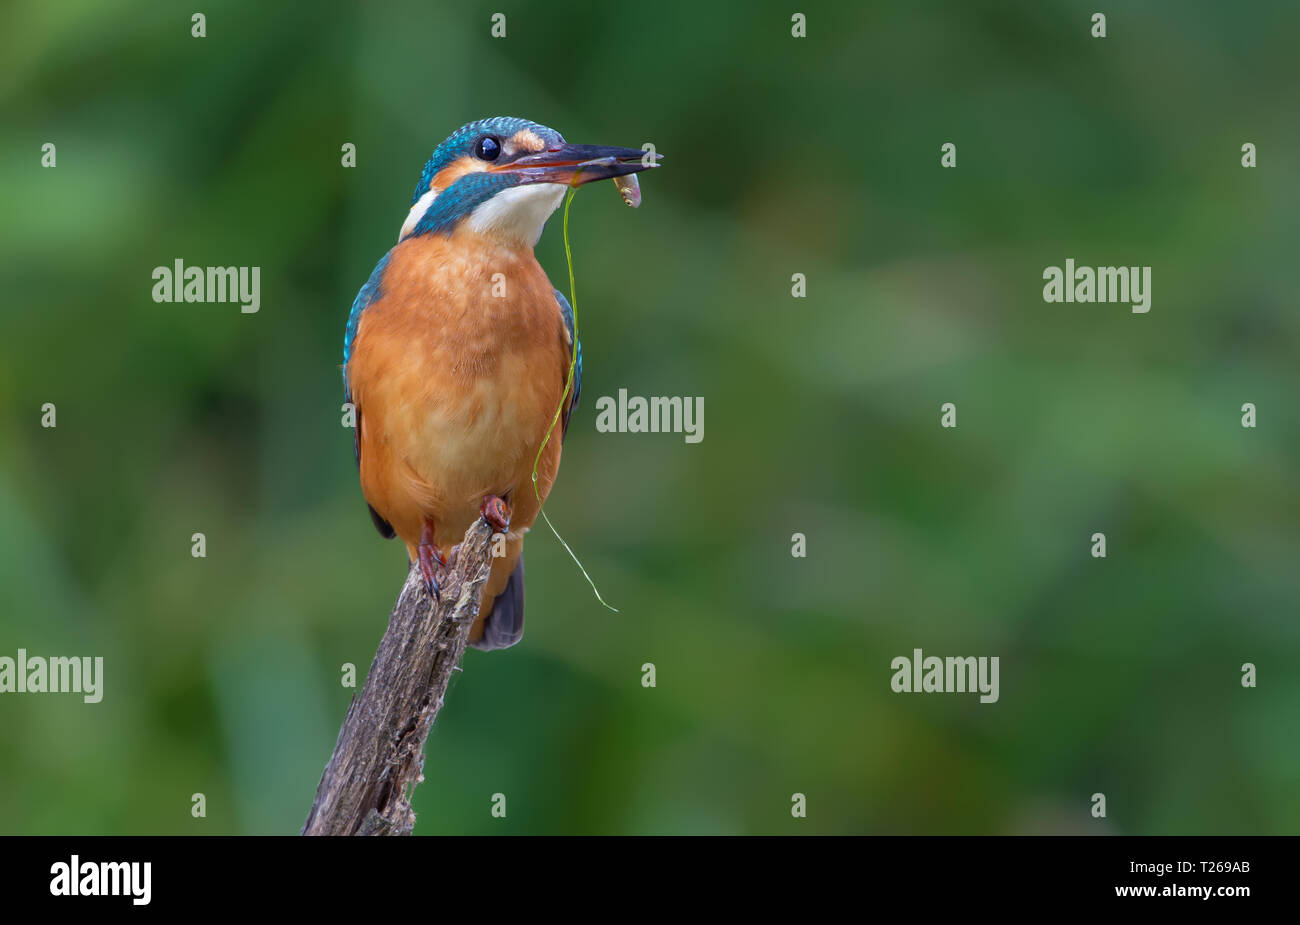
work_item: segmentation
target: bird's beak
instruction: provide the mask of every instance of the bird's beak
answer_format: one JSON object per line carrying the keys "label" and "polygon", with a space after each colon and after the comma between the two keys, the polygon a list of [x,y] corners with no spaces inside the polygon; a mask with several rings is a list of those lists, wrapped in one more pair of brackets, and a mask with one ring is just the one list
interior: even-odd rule
{"label": "bird's beak", "polygon": [[511,172],[521,175],[521,183],[553,183],[576,186],[590,182],[628,175],[658,166],[657,161],[661,156],[636,149],[606,146],[565,144],[536,154],[527,155],[491,169],[496,171]]}

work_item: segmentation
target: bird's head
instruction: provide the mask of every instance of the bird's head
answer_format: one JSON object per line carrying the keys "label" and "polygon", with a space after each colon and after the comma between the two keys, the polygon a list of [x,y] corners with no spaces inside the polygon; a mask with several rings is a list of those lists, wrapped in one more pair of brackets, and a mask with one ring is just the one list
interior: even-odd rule
{"label": "bird's head", "polygon": [[413,195],[411,209],[398,239],[429,233],[450,234],[461,226],[475,233],[497,236],[512,243],[534,247],[548,218],[558,207],[568,187],[634,173],[655,166],[658,155],[646,155],[641,149],[568,144],[556,130],[521,118],[497,117],[472,122],[460,128],[439,145],[425,166]]}

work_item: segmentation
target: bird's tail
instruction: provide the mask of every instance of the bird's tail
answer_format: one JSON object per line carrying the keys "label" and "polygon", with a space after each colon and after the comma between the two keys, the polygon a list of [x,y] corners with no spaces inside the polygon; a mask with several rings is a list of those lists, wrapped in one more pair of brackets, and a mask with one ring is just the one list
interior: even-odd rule
{"label": "bird's tail", "polygon": [[524,630],[524,564],[522,551],[504,589],[491,604],[491,610],[484,616],[481,637],[470,642],[470,646],[483,650],[503,649],[515,645],[522,638]]}

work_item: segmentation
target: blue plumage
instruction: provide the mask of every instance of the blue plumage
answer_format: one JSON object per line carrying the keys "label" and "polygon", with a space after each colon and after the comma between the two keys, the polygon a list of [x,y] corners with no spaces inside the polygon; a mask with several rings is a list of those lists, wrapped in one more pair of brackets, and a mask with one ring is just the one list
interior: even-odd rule
{"label": "blue plumage", "polygon": [[461,157],[471,154],[476,141],[485,134],[510,136],[523,129],[529,130],[550,143],[563,143],[563,138],[555,130],[523,118],[513,117],[493,117],[466,124],[457,130],[438,146],[424,167],[411,200],[412,207],[430,188],[434,177],[446,166]]}
{"label": "blue plumage", "polygon": [[459,220],[469,214],[479,205],[486,202],[498,193],[519,184],[521,180],[518,174],[506,173],[501,174],[475,173],[461,178],[437,196],[408,236],[437,232],[451,234]]}
{"label": "blue plumage", "polygon": [[345,329],[343,352],[343,366],[345,390],[347,386],[346,368],[350,358],[353,344],[355,340],[362,312],[369,305],[381,296],[381,284],[383,275],[389,259],[388,253],[380,260],[359,292],[352,306]]}
{"label": "blue plumage", "polygon": [[[354,301],[345,329],[342,374],[343,372],[345,402],[352,403],[352,397],[348,378],[347,365],[350,360],[362,313],[366,307],[382,296],[382,280],[391,252],[379,261]],[[379,533],[386,538],[392,538],[395,534],[391,525],[368,503],[368,510]],[[360,439],[361,428],[360,411],[356,412],[354,428],[354,451],[356,462],[359,469],[361,460]]]}
{"label": "blue plumage", "polygon": [[573,311],[567,299],[560,290],[555,289],[556,298],[561,310],[562,316],[571,341],[573,350],[575,355],[572,394],[571,400],[564,411],[562,434],[567,432],[570,414],[577,408],[580,396],[582,377],[582,355],[581,344],[575,333],[575,321]]}

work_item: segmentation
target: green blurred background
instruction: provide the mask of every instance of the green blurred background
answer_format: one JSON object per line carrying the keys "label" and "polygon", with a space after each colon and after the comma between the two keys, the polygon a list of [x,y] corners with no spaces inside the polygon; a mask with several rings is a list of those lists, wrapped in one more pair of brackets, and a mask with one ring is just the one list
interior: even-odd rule
{"label": "green blurred background", "polygon": [[[103,655],[105,697],[0,695],[0,833],[288,833],[300,828],[350,698],[339,666],[368,667],[405,569],[404,549],[377,536],[359,495],[350,432],[340,427],[342,329],[355,293],[395,238],[429,151],[464,121],[522,114],[581,142],[658,147],[665,167],[643,178],[644,207],[626,210],[610,183],[584,188],[571,217],[585,363],[584,392],[548,511],[620,614],[605,612],[548,531],[528,541],[528,635],[511,651],[469,654],[430,739],[417,833],[1295,833],[1300,827],[1296,279],[1300,179],[1296,3],[1138,2],[1110,4],[1107,39],[1089,37],[1092,2],[592,4],[583,2],[203,3],[208,38],[190,38],[190,8],[167,2],[21,2],[0,6],[3,336],[0,340],[0,655]],[[1000,656],[1001,700],[892,694],[890,660],[917,647],[929,654]],[[1042,269],[1065,262],[1153,266],[1153,309],[1042,302]],[[705,439],[595,432],[596,397],[631,394],[705,396]],[[180,258],[190,265],[260,265],[263,306],[153,303],[151,270]],[[558,215],[537,250],[553,281],[566,280]],[[808,14],[808,38],[790,38],[791,10]],[[958,169],[939,168],[942,143],[957,144]],[[1107,533],[1109,558],[1088,555],[1094,531]],[[1089,817],[1092,793],[1107,794],[1108,819]],[[945,401],[957,403],[958,429],[938,426]],[[40,428],[42,403],[57,404],[58,429]],[[1257,144],[1259,168],[1241,169],[1242,143]],[[1258,429],[1240,427],[1245,401],[1258,404]],[[1240,687],[1245,661],[1258,664],[1258,689]],[[792,793],[807,794],[808,819],[791,818]],[[40,168],[42,143],[57,144],[57,168]],[[808,558],[791,558],[792,533],[807,534]],[[494,792],[508,795],[507,819],[489,815]],[[190,557],[193,532],[207,534],[207,558]],[[489,36],[495,11],[507,13],[507,38]],[[807,299],[790,297],[794,272],[807,274]],[[357,168],[340,167],[342,143],[357,145]],[[207,795],[207,818],[190,817],[194,792]],[[657,688],[640,686],[643,663],[657,665]]]}

